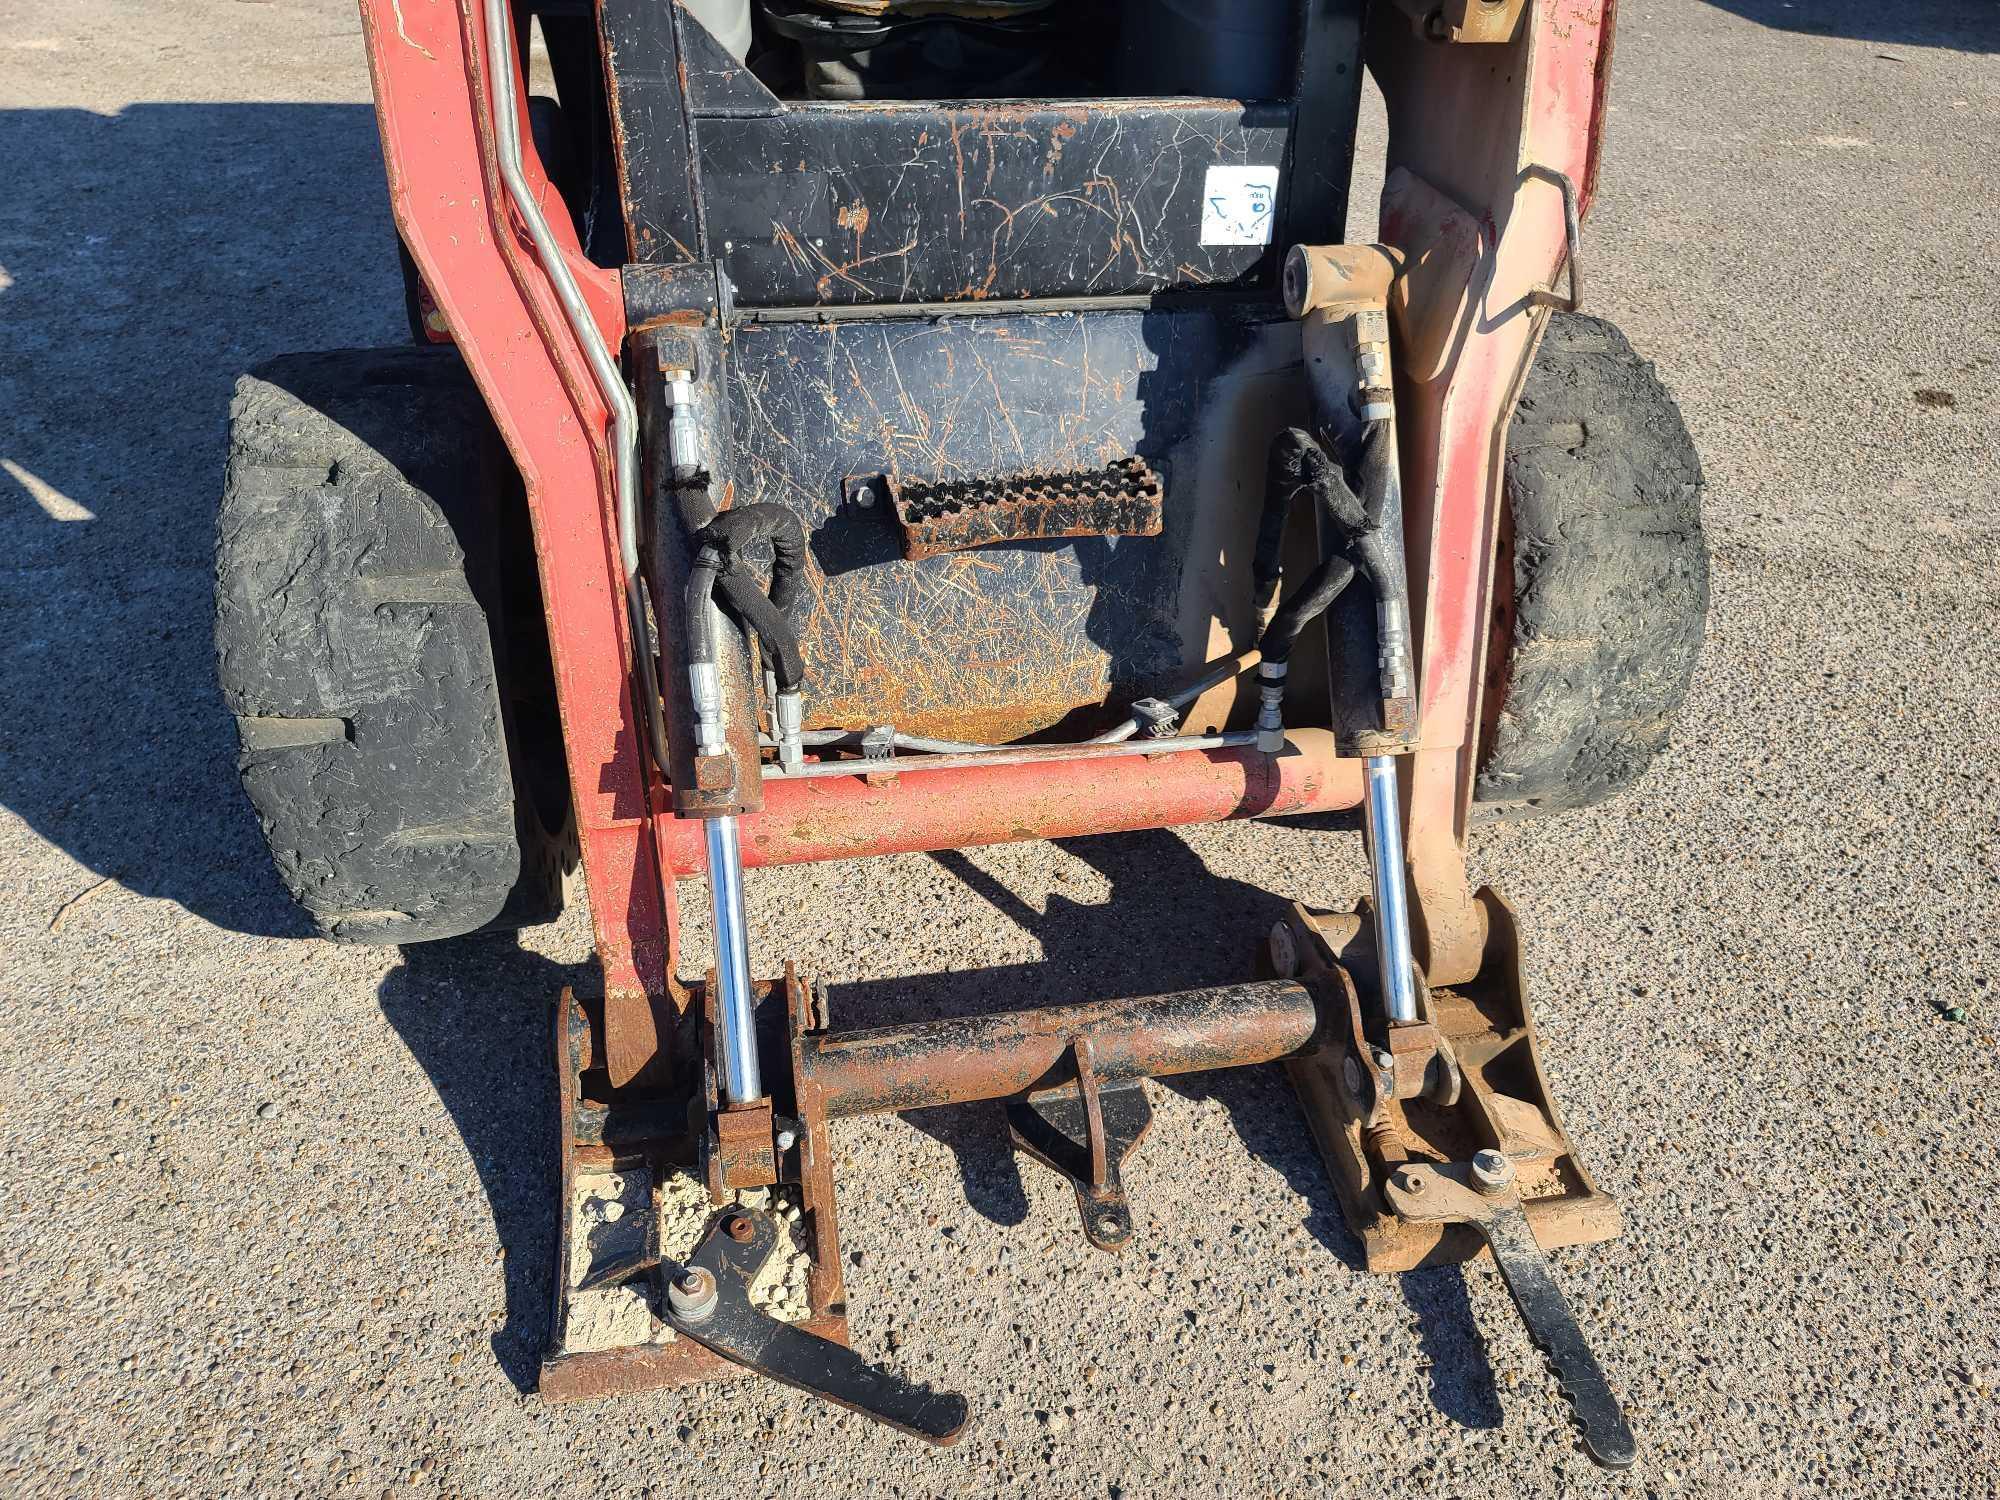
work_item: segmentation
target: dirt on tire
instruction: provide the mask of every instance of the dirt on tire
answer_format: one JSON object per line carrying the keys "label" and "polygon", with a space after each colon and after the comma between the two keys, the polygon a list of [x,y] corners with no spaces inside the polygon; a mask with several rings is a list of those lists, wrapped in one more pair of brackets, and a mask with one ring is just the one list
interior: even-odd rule
{"label": "dirt on tire", "polygon": [[507,647],[503,508],[519,491],[484,405],[454,350],[385,349],[285,355],[241,378],[231,408],[230,453],[218,524],[215,638],[221,687],[239,730],[240,772],[284,884],[325,936],[348,943],[407,943],[548,919],[559,911],[566,812],[516,789],[525,771],[506,685]]}
{"label": "dirt on tire", "polygon": [[1611,323],[1574,313],[1553,316],[1511,423],[1505,459],[1505,509],[1488,680],[1488,712],[1475,795],[1482,816],[1530,815],[1594,805],[1632,786],[1667,745],[1703,643],[1709,596],[1709,572],[1701,519],[1702,470],[1680,410],[1653,370]]}

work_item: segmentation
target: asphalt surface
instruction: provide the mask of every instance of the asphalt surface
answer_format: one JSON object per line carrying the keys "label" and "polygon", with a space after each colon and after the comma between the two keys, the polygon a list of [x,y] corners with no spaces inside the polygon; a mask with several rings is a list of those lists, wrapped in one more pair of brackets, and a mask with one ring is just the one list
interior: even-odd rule
{"label": "asphalt surface", "polygon": [[[0,1481],[10,1495],[1546,1495],[1991,1495],[2000,1489],[2000,1295],[1995,1040],[2000,1024],[2000,512],[1994,439],[2000,331],[2000,8],[1973,0],[1624,0],[1608,161],[1586,262],[1589,302],[1656,357],[1706,456],[1714,572],[1712,633],[1677,745],[1635,796],[1596,812],[1477,834],[1473,863],[1519,904],[1549,1062],[1573,1132],[1628,1216],[1621,1240],[1556,1262],[1645,1444],[1632,1477],[1603,1479],[1577,1456],[1553,1389],[1489,1269],[1365,1276],[1286,1090],[1261,1072],[1154,1089],[1159,1122],[1129,1171],[1143,1241],[1117,1262],[1083,1246],[1067,1188],[1011,1161],[991,1111],[844,1126],[841,1204],[858,1345],[972,1395],[978,1430],[940,1455],[758,1384],[552,1409],[526,1393],[544,1331],[555,1212],[546,1007],[590,957],[580,913],[523,940],[343,951],[309,940],[281,897],[241,795],[209,661],[210,540],[231,377],[270,352],[398,340],[399,292],[356,19],[344,3],[0,3],[0,496],[8,531],[0,582],[0,1184]],[[1352,896],[1363,876],[1353,833],[1240,826],[772,873],[753,881],[755,942],[835,981],[838,1015],[880,1019],[1231,979],[1281,901]]]}

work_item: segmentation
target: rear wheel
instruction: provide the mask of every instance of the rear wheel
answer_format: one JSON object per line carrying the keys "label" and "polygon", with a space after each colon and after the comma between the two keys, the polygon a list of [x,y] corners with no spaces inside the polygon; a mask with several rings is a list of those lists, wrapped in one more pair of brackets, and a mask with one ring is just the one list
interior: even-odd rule
{"label": "rear wheel", "polygon": [[1665,746],[1686,694],[1704,634],[1710,587],[1701,518],[1702,472],[1692,440],[1671,395],[1613,324],[1577,314],[1553,316],[1510,427],[1505,462],[1505,497],[1477,801],[1485,816],[1520,816],[1594,805],[1632,786]]}
{"label": "rear wheel", "polygon": [[403,348],[283,355],[241,379],[232,405],[229,461],[218,530],[216,644],[224,699],[238,722],[241,774],[285,885],[328,937],[345,942],[406,943],[546,921],[560,912],[563,875],[573,860],[573,831],[533,554],[518,478],[456,351]]}

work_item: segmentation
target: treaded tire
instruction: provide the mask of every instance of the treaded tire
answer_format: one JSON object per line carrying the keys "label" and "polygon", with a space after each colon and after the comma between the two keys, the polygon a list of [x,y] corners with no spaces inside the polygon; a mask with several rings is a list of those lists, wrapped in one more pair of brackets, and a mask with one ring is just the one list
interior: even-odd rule
{"label": "treaded tire", "polygon": [[239,731],[241,774],[284,884],[328,938],[351,943],[410,943],[547,920],[559,912],[572,835],[559,759],[553,777],[527,762],[547,754],[553,703],[529,548],[525,590],[519,578],[526,520],[516,475],[456,351],[401,348],[284,355],[239,380],[231,408],[230,455],[219,515],[215,630],[220,684]]}
{"label": "treaded tire", "polygon": [[1551,320],[1511,424],[1505,459],[1505,502],[1487,690],[1487,718],[1475,798],[1487,818],[1530,815],[1595,805],[1633,785],[1664,747],[1684,701],[1705,631],[1710,577],[1701,521],[1702,467],[1675,401],[1617,328],[1603,319],[1558,313]]}

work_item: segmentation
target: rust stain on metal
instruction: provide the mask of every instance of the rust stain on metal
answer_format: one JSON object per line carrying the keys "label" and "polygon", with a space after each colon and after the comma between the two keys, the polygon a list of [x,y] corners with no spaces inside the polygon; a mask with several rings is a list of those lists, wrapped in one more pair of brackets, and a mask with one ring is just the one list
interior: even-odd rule
{"label": "rust stain on metal", "polygon": [[1248,1065],[1293,1055],[1312,1045],[1320,1030],[1320,1008],[1314,993],[1300,982],[1273,981],[841,1033],[818,1033],[802,1038],[795,1060],[800,1081],[830,1118],[1002,1098],[1073,1081],[1072,1042],[1088,1034],[1099,1079],[1106,1084]]}
{"label": "rust stain on metal", "polygon": [[1028,473],[1002,478],[890,482],[891,496],[903,531],[905,555],[913,560],[993,544],[1030,540],[1115,535],[1155,536],[1163,530],[1163,495],[1159,475],[1142,457],[1121,458],[1099,469]]}

